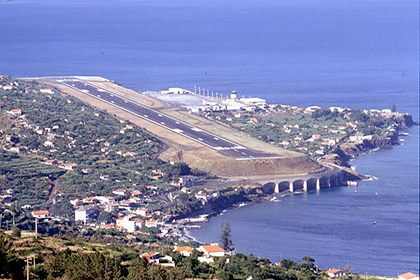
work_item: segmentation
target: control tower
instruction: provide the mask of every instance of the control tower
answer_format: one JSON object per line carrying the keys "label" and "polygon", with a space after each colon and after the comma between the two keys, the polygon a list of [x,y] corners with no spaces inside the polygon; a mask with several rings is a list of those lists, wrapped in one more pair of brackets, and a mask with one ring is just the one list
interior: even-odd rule
{"label": "control tower", "polygon": [[231,93],[230,98],[234,100],[237,100],[237,91],[233,90]]}

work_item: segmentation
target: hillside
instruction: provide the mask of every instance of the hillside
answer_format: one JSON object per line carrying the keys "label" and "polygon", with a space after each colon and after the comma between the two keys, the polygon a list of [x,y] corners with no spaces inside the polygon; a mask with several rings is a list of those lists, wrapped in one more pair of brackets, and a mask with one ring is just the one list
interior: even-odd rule
{"label": "hillside", "polygon": [[[66,200],[82,196],[88,191],[100,195],[110,195],[112,191],[118,188],[135,188],[144,193],[150,192],[145,186],[153,184],[163,188],[168,188],[167,179],[188,171],[184,165],[172,165],[155,158],[165,148],[164,144],[155,137],[137,126],[83,103],[72,97],[34,82],[30,83],[5,76],[0,82],[0,109],[0,144],[2,148],[0,155],[3,163],[0,172],[0,189],[12,188],[22,204],[39,205],[65,194]],[[160,170],[162,177],[156,180],[153,170]]]}
{"label": "hillside", "polygon": [[[303,257],[304,262],[299,264],[293,261],[284,259],[279,264],[273,264],[268,259],[240,254],[215,258],[213,263],[198,262],[198,258],[202,253],[194,250],[189,257],[184,256],[168,247],[154,248],[167,258],[175,262],[175,266],[167,267],[163,261],[160,265],[156,264],[151,264],[138,256],[148,248],[135,249],[128,246],[116,246],[110,243],[88,242],[82,239],[74,239],[66,237],[57,237],[39,236],[35,238],[34,233],[14,231],[12,232],[0,233],[0,259],[2,263],[0,270],[0,277],[10,277],[14,279],[26,279],[26,271],[29,271],[29,279],[71,279],[75,280],[90,279],[141,279],[145,280],[154,279],[289,279],[329,279],[325,272],[315,267],[315,260],[309,257]],[[360,279],[358,274],[348,274],[342,279]],[[380,278],[362,276],[366,279],[372,280]]]}

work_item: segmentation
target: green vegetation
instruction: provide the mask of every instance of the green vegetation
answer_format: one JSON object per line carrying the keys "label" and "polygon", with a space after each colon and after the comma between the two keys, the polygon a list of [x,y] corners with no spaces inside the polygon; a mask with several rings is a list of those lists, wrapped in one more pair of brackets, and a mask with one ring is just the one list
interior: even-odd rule
{"label": "green vegetation", "polygon": [[[170,224],[170,217],[180,218],[199,213],[207,206],[216,212],[242,202],[257,201],[273,191],[253,186],[227,186],[211,189],[192,187],[181,193],[178,186],[169,184],[169,180],[187,174],[204,175],[182,163],[171,164],[157,159],[157,155],[166,147],[158,139],[144,130],[54,89],[46,91],[42,84],[5,77],[0,80],[0,185],[2,209],[0,217],[0,278],[24,279],[25,275],[25,260],[33,259],[34,263],[29,269],[31,279],[251,279],[321,279],[326,279],[325,275],[314,268],[314,258],[304,257],[301,265],[291,260],[283,259],[280,264],[273,264],[267,259],[240,254],[216,257],[212,263],[201,262],[197,259],[202,253],[194,250],[191,257],[172,252],[174,242],[197,247],[194,242],[180,242],[175,235],[164,236],[158,227],[142,227],[129,234],[116,225],[116,220],[128,211],[104,211],[104,204],[95,204],[93,218],[98,224],[84,227],[81,222],[73,222],[74,208],[70,203],[70,199],[110,195],[115,189],[136,190],[141,194],[141,207],[147,207],[151,213],[141,219],[169,221],[165,228],[170,234],[174,224]],[[310,114],[298,109],[275,107],[272,114],[246,113],[235,119],[230,115],[218,114],[217,118],[240,130],[273,144],[299,151],[306,151],[310,154],[320,150],[324,153],[332,146],[323,140],[342,139],[357,133],[385,135],[386,129],[395,125],[394,120],[355,110],[334,111],[328,110],[315,110]],[[175,267],[168,268],[148,263],[140,258],[140,254],[149,251],[163,251],[175,260]],[[228,251],[232,250],[231,230],[229,223],[225,222],[220,239],[221,246]],[[30,212],[37,209],[49,209],[49,219],[37,222],[39,238],[34,237],[35,221]],[[128,198],[128,195],[115,197],[118,203]],[[115,223],[113,227],[101,228],[104,224]],[[1,230],[12,228],[5,236]],[[358,279],[357,274],[346,278]]]}
{"label": "green vegetation", "polygon": [[[138,127],[102,111],[87,105],[72,97],[53,89],[51,93],[41,93],[46,87],[38,83],[4,77],[0,82],[0,144],[4,150],[0,154],[0,190],[13,189],[15,198],[19,199],[19,206],[27,204],[43,207],[58,194],[64,194],[62,201],[84,196],[89,192],[98,195],[109,195],[117,188],[135,188],[147,195],[167,191],[174,188],[167,183],[170,178],[193,173],[187,165],[182,163],[172,164],[161,161],[155,156],[165,147],[157,138]],[[150,184],[158,187],[157,191],[146,188]],[[4,86],[11,86],[13,89],[5,89]],[[162,207],[155,203],[156,208]]]}
{"label": "green vegetation", "polygon": [[[89,279],[184,279],[188,278],[205,279],[247,279],[251,276],[255,279],[325,279],[322,273],[318,273],[314,266],[314,260],[308,257],[304,258],[304,263],[299,264],[291,260],[284,259],[278,264],[273,264],[267,259],[239,254],[232,256],[216,257],[213,263],[202,263],[197,260],[201,253],[194,250],[191,256],[185,257],[168,249],[163,253],[171,255],[177,266],[167,268],[157,265],[148,263],[139,257],[140,251],[121,246],[117,247],[105,246],[101,244],[86,243],[77,239],[59,238],[41,236],[37,242],[29,236],[22,238],[13,238],[0,233],[0,260],[2,264],[0,271],[0,277],[13,277],[13,279],[22,279],[25,275],[25,265],[22,259],[31,259],[29,270],[31,279],[72,279],[76,280]],[[37,265],[31,265],[34,259]],[[13,250],[13,245],[20,250]]]}
{"label": "green vegetation", "polygon": [[393,112],[397,112],[396,106],[395,103],[392,103],[391,110]]}
{"label": "green vegetation", "polygon": [[12,244],[6,236],[0,235],[0,278],[8,278],[10,277],[14,279],[23,279],[23,270],[24,264],[22,260],[18,258],[12,246]]}
{"label": "green vegetation", "polygon": [[226,251],[230,251],[232,250],[232,246],[233,244],[231,238],[231,229],[230,225],[226,220],[223,224],[222,228],[222,232],[220,236],[220,243],[222,248]]}
{"label": "green vegetation", "polygon": [[387,138],[394,127],[404,126],[406,117],[405,113],[398,113],[394,107],[396,113],[392,115],[388,115],[380,111],[370,111],[366,110],[362,111],[340,108],[323,109],[317,108],[311,108],[307,109],[288,106],[278,105],[272,106],[267,111],[245,112],[239,114],[223,113],[213,113],[215,118],[238,130],[269,143],[291,150],[309,154],[310,155],[324,155],[333,149],[339,143],[348,139],[348,137],[356,134],[369,135],[373,135],[378,138]]}

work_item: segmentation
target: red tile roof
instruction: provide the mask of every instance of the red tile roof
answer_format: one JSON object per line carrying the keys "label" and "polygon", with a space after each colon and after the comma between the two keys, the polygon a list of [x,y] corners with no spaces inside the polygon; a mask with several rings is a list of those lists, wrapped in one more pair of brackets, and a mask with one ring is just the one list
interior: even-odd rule
{"label": "red tile roof", "polygon": [[191,252],[194,250],[190,247],[188,246],[184,246],[182,247],[178,247],[173,251],[176,252],[180,252],[182,251]]}
{"label": "red tile roof", "polygon": [[36,211],[33,211],[33,214],[36,215],[48,215],[49,213],[49,211],[47,210],[40,210]]}
{"label": "red tile roof", "polygon": [[408,273],[405,273],[398,276],[402,278],[409,279],[415,277],[419,277],[419,276],[418,274],[414,274],[410,272],[406,272]]}
{"label": "red tile roof", "polygon": [[324,272],[327,273],[336,273],[341,271],[343,270],[335,269],[330,269]]}
{"label": "red tile roof", "polygon": [[223,249],[217,245],[202,245],[202,249],[203,247],[207,252],[211,253],[212,252],[224,252],[224,249]]}

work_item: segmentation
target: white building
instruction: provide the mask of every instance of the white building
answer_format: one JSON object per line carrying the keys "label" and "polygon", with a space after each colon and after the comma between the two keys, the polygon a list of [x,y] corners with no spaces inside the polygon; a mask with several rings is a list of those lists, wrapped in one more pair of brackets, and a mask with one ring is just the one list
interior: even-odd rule
{"label": "white building", "polygon": [[224,249],[223,249],[216,244],[212,244],[210,245],[201,245],[197,250],[202,252],[208,257],[221,257],[225,256],[225,252]]}
{"label": "white building", "polygon": [[151,213],[151,211],[149,209],[145,208],[140,208],[136,209],[135,213],[144,217]]}
{"label": "white building", "polygon": [[117,195],[124,196],[125,196],[129,195],[129,191],[124,189],[118,189],[111,192],[115,194]]}
{"label": "white building", "polygon": [[190,247],[188,246],[184,246],[182,247],[176,247],[174,250],[174,252],[179,252],[181,255],[186,256],[191,256],[191,255],[193,251],[194,250]]}
{"label": "white building", "polygon": [[128,231],[126,232],[133,233],[135,231],[136,225],[135,220],[132,220],[130,216],[124,216],[122,220],[122,227]]}
{"label": "white building", "polygon": [[402,274],[398,276],[398,279],[401,280],[419,280],[419,274],[414,274],[410,272],[408,272],[403,274]]}
{"label": "white building", "polygon": [[119,205],[115,203],[109,203],[105,205],[105,211],[110,212],[114,211],[119,209]]}
{"label": "white building", "polygon": [[32,216],[39,219],[44,219],[49,217],[49,211],[47,210],[37,210],[39,211],[34,211],[32,212]]}
{"label": "white building", "polygon": [[158,221],[156,220],[146,220],[145,225],[147,228],[154,227],[158,227]]}
{"label": "white building", "polygon": [[97,199],[103,204],[115,203],[115,198],[110,196],[96,196]]}
{"label": "white building", "polygon": [[245,104],[250,105],[260,106],[264,106],[266,105],[266,101],[265,99],[257,98],[241,98],[240,101]]}
{"label": "white building", "polygon": [[91,216],[94,212],[94,209],[90,207],[86,206],[83,206],[75,210],[75,221],[82,221],[85,225],[86,223],[88,218],[90,218],[90,214]]}
{"label": "white building", "polygon": [[327,275],[333,278],[336,277],[340,277],[345,275],[345,271],[337,269],[330,269],[324,272],[327,274],[329,274]]}
{"label": "white building", "polygon": [[40,89],[41,94],[42,93],[49,94],[53,94],[54,93],[52,89],[50,88],[44,88]]}
{"label": "white building", "polygon": [[161,91],[162,94],[183,94],[190,93],[192,92],[185,89],[179,88],[168,88],[168,90]]}

